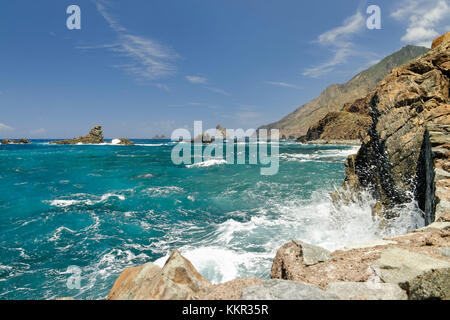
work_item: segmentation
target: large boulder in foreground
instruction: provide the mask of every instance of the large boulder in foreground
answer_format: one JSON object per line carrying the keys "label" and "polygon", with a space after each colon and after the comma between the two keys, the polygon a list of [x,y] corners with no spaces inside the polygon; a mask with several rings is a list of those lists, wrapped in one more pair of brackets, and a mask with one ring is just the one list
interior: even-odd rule
{"label": "large boulder in foreground", "polygon": [[241,296],[242,292],[246,287],[258,285],[264,282],[264,280],[256,278],[240,278],[219,284],[213,286],[210,292],[200,298],[202,300],[239,300]]}
{"label": "large boulder in foreground", "polygon": [[[450,262],[450,257],[446,256],[446,251],[441,248],[449,248],[450,234],[450,223],[434,223],[428,227],[397,237],[351,246],[341,250],[337,250],[331,253],[329,258],[314,264],[309,264],[305,261],[302,248],[294,241],[288,242],[277,251],[272,267],[271,278],[288,280],[315,285],[323,289],[327,288],[331,283],[340,282],[362,283],[369,282],[380,282],[393,284],[412,294],[410,289],[418,278],[433,270],[444,270]],[[429,278],[425,277],[415,286],[422,289],[431,283],[437,284],[442,282],[438,279]],[[368,293],[363,297],[358,296],[346,298],[358,298],[373,299],[375,292]],[[381,289],[388,290],[392,297],[393,292],[387,287]],[[396,278],[395,275],[402,276],[406,278]]]}
{"label": "large boulder in foreground", "polygon": [[390,248],[382,253],[380,258],[371,265],[377,275],[383,282],[388,283],[397,284],[403,289],[407,291],[410,298],[419,299],[444,299],[450,296],[450,261],[435,258],[422,254],[420,254],[399,248]]}
{"label": "large boulder in foreground", "polygon": [[[450,150],[450,137],[447,130],[450,125],[450,103],[449,99],[450,73],[450,42],[443,42],[422,56],[392,71],[369,96],[368,103],[372,123],[357,154],[348,161],[344,187],[350,187],[353,191],[368,190],[378,202],[375,209],[377,213],[388,219],[397,215],[396,207],[415,200],[423,212],[426,224],[432,223],[435,219],[436,206],[438,202],[435,196],[434,148],[439,148],[445,157],[442,170],[450,174],[448,153],[443,149]],[[450,186],[450,179],[445,184]]]}
{"label": "large boulder in foreground", "polygon": [[397,285],[388,283],[364,282],[333,282],[328,285],[326,292],[334,294],[343,300],[406,300],[407,298],[406,292]]}
{"label": "large boulder in foreground", "polygon": [[259,285],[247,287],[243,289],[241,296],[241,300],[337,300],[338,296],[332,293],[327,292],[315,286],[284,280],[268,280]]}
{"label": "large boulder in foreground", "polygon": [[192,264],[175,249],[171,254],[163,268],[161,268],[151,263],[136,267],[130,268],[126,268],[117,279],[107,298],[109,300],[190,300],[197,299],[210,291],[212,285],[208,280],[198,273]]}
{"label": "large boulder in foreground", "polygon": [[72,145],[81,144],[100,144],[104,142],[103,132],[102,131],[102,127],[97,125],[93,127],[90,131],[88,135],[68,140],[54,141],[49,143],[54,144]]}

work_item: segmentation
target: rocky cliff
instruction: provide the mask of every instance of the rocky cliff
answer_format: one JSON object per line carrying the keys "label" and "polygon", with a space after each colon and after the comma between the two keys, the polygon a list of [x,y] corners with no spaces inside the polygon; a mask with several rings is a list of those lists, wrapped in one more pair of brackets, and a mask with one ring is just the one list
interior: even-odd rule
{"label": "rocky cliff", "polygon": [[[450,184],[448,166],[450,142],[449,130],[450,126],[449,86],[450,68],[450,42],[445,42],[418,58],[392,71],[366,99],[370,110],[371,125],[358,153],[349,157],[346,163],[347,167],[344,187],[357,191],[363,189],[369,190],[378,201],[376,210],[387,218],[397,215],[393,207],[415,200],[425,215],[426,224],[435,221],[435,209],[440,200],[435,198],[436,186],[440,183],[447,189]],[[436,176],[434,170],[435,162],[440,166],[441,174],[438,184],[435,180]],[[448,213],[439,208],[439,219],[449,219]],[[440,205],[445,204],[448,199],[448,192],[441,192],[447,194]]]}
{"label": "rocky cliff", "polygon": [[329,112],[325,117],[314,124],[309,128],[305,136],[300,137],[296,140],[299,142],[315,142],[320,141],[325,142],[360,140],[365,136],[372,122],[368,105],[367,97],[355,100],[354,102],[345,104],[341,111],[337,111]]}
{"label": "rocky cliff", "polygon": [[328,87],[315,99],[301,106],[293,112],[277,122],[260,127],[266,129],[271,129],[275,128],[280,129],[280,134],[286,137],[292,137],[297,138],[306,134],[309,127],[325,117],[328,112],[341,111],[344,105],[352,102],[356,99],[363,97],[376,87],[377,83],[385,77],[392,69],[401,65],[427,52],[428,48],[413,46],[409,45],[389,56],[370,68],[360,73],[344,84],[333,84]]}

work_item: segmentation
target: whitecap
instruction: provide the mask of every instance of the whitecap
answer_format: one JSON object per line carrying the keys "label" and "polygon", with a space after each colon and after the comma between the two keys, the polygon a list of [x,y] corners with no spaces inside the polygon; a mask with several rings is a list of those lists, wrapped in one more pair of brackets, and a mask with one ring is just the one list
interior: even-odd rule
{"label": "whitecap", "polygon": [[200,167],[206,167],[218,165],[225,164],[228,162],[224,159],[211,159],[202,162],[196,163],[190,165],[186,165],[187,168]]}

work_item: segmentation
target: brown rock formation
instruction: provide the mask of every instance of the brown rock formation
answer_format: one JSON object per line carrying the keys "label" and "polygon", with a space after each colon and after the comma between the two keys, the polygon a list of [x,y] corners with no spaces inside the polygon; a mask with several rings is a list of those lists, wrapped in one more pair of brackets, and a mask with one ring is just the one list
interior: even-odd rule
{"label": "brown rock formation", "polygon": [[32,143],[27,140],[28,139],[23,138],[19,140],[3,139],[1,143],[2,144],[28,144]]}
{"label": "brown rock formation", "polygon": [[[355,245],[348,249],[333,252],[330,259],[313,265],[305,265],[299,246],[293,241],[285,244],[278,251],[274,259],[271,274],[271,279],[283,279],[316,285],[325,289],[329,284],[337,281],[354,282],[382,282],[398,284],[405,280],[416,286],[420,283],[422,277],[427,276],[428,283],[432,281],[431,276],[427,275],[429,271],[436,269],[441,270],[435,282],[441,281],[442,272],[447,272],[446,268],[450,265],[450,257],[443,255],[439,248],[449,246],[450,228],[447,223],[447,228],[425,228],[397,237],[365,244]],[[411,267],[415,272],[399,272],[395,270],[408,267],[409,260],[413,262]],[[391,274],[377,274],[380,265]],[[389,253],[389,260],[382,255]],[[404,263],[406,267],[402,267]]]}
{"label": "brown rock formation", "polygon": [[357,155],[349,157],[344,185],[356,191],[363,188],[368,189],[379,202],[379,206],[384,216],[389,218],[396,214],[391,209],[396,205],[415,200],[424,212],[426,223],[435,221],[435,208],[436,204],[435,193],[436,188],[432,148],[438,148],[443,158],[437,162],[445,173],[442,184],[448,186],[450,182],[447,169],[448,157],[447,149],[450,144],[448,132],[450,121],[449,87],[450,83],[450,42],[442,44],[419,58],[392,71],[379,85],[377,89],[365,98],[369,101],[370,115],[372,124]]}
{"label": "brown rock formation", "polygon": [[79,144],[100,144],[104,142],[103,138],[102,127],[100,126],[94,126],[90,131],[88,135],[68,140],[56,141],[51,142],[49,143],[56,144],[74,145]]}
{"label": "brown rock formation", "polygon": [[435,39],[434,40],[432,43],[432,50],[443,43],[450,42],[450,32],[448,32]]}
{"label": "brown rock formation", "polygon": [[192,264],[175,249],[170,256],[162,269],[151,263],[136,267],[126,268],[117,279],[107,298],[109,300],[188,300],[197,299],[201,296],[205,295],[211,288],[211,283],[196,271]]}
{"label": "brown rock formation", "polygon": [[367,97],[353,101],[355,102],[345,104],[342,111],[336,111],[330,112],[322,119],[311,126],[308,130],[306,135],[296,139],[300,142],[322,141],[327,142],[343,140],[361,140],[366,134],[372,122],[369,112]]}

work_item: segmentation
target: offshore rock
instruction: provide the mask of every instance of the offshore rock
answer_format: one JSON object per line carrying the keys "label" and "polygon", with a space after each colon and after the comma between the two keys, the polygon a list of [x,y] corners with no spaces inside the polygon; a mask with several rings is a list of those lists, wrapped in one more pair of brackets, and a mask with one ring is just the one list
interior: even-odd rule
{"label": "offshore rock", "polygon": [[[450,121],[449,89],[450,83],[450,42],[443,42],[432,50],[420,57],[392,71],[367,98],[372,123],[356,156],[352,156],[348,158],[344,187],[356,191],[363,189],[368,190],[378,202],[376,212],[386,218],[396,217],[395,207],[416,200],[419,207],[424,213],[425,224],[429,224],[435,220],[436,205],[440,202],[434,195],[447,201],[450,197],[446,187],[450,186],[450,180],[446,179],[440,187],[435,179],[434,166],[436,165],[432,148],[449,149],[450,143],[448,132]],[[449,161],[446,152],[440,151],[445,157],[439,160],[443,169],[448,168]],[[436,189],[442,187],[442,195]]]}
{"label": "offshore rock", "polygon": [[103,138],[104,139],[101,126],[94,126],[90,131],[88,135],[68,140],[54,141],[49,143],[54,144],[74,145],[79,144],[100,144],[104,142]]}
{"label": "offshore rock", "polygon": [[136,267],[130,268],[126,268],[117,279],[107,298],[109,300],[190,300],[197,299],[210,291],[212,285],[208,280],[198,273],[192,264],[175,249],[170,256],[162,269],[151,263]]}
{"label": "offshore rock", "polygon": [[2,144],[28,144],[32,143],[27,140],[28,139],[23,138],[19,140],[3,139],[1,143]]}
{"label": "offshore rock", "polygon": [[112,143],[118,145],[134,145],[134,143],[129,140],[125,138],[119,138],[112,140]]}

